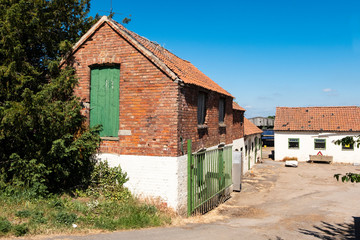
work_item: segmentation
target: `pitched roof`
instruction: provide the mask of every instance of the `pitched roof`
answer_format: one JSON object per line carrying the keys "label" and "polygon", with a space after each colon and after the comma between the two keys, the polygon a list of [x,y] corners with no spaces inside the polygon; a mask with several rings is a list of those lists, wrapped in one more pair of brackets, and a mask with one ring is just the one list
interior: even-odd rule
{"label": "pitched roof", "polygon": [[237,103],[233,101],[233,109],[236,110],[243,111],[247,111],[243,108]]}
{"label": "pitched roof", "polygon": [[225,90],[190,63],[191,62],[181,59],[160,45],[145,38],[127,29],[123,26],[115,21],[105,16],[103,16],[75,45],[72,52],[75,52],[97,29],[101,27],[103,23],[108,23],[111,28],[113,29],[143,54],[158,67],[168,75],[172,80],[198,86],[232,97],[232,95]]}
{"label": "pitched roof", "polygon": [[246,118],[244,118],[244,135],[246,136],[256,134],[262,133],[263,131],[256,126],[256,125],[251,122]]}
{"label": "pitched roof", "polygon": [[345,106],[341,107],[292,107],[294,108],[286,107],[276,107],[276,115],[274,127],[274,130],[279,131],[324,131],[339,132],[360,131],[360,107],[354,106]]}

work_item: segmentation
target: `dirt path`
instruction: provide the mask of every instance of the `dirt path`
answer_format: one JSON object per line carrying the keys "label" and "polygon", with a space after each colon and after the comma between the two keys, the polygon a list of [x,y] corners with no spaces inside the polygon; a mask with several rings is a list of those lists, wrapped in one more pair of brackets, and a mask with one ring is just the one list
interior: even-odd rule
{"label": "dirt path", "polygon": [[[359,172],[360,167],[337,164],[318,164],[300,163],[298,168],[285,168],[284,163],[265,160],[263,164],[256,165],[251,173],[247,174],[243,182],[243,191],[239,193],[234,193],[230,200],[203,218],[216,216],[231,225],[251,228],[256,231],[256,235],[265,239],[275,239],[279,237],[285,239],[315,239],[357,239],[360,229],[360,210],[359,206],[360,190],[360,184],[342,183],[335,180],[332,176],[336,173]],[[359,227],[357,232],[353,229],[355,225]]]}

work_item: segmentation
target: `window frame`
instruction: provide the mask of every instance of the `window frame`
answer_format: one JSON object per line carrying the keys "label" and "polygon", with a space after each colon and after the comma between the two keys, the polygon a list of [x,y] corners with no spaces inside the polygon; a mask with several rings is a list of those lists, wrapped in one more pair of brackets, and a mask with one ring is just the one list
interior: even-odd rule
{"label": "window frame", "polygon": [[[326,139],[314,139],[314,150],[326,150]],[[323,144],[324,142],[324,147],[322,148],[316,147],[316,143],[318,143],[315,141],[324,141]]]}
{"label": "window frame", "polygon": [[[300,139],[298,138],[288,138],[288,149],[300,149]],[[290,147],[290,142],[297,142],[298,144],[298,146],[296,147]],[[292,140],[298,140],[296,141],[290,141]]]}

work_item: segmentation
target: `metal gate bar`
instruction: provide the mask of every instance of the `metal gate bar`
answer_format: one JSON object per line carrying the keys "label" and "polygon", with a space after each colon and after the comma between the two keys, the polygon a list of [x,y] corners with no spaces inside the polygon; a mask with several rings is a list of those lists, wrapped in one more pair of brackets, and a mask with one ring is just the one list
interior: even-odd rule
{"label": "metal gate bar", "polygon": [[225,191],[232,183],[232,146],[227,146],[216,149],[199,152],[195,153],[191,153],[191,140],[188,140],[188,215],[196,213],[200,213],[202,214],[210,210],[230,197]]}

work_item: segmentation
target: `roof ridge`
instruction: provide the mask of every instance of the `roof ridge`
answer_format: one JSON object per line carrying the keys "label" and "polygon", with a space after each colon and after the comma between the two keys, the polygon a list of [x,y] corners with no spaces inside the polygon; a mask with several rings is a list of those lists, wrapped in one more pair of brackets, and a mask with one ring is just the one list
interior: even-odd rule
{"label": "roof ridge", "polygon": [[119,28],[129,36],[136,42],[140,45],[145,49],[151,53],[160,61],[168,67],[179,79],[179,80],[184,82],[184,83],[196,85],[228,96],[233,97],[230,93],[223,89],[223,88],[193,65],[190,61],[182,59],[178,56],[159,44],[144,37],[126,28],[121,24],[112,19],[108,19],[109,23],[110,22]]}

